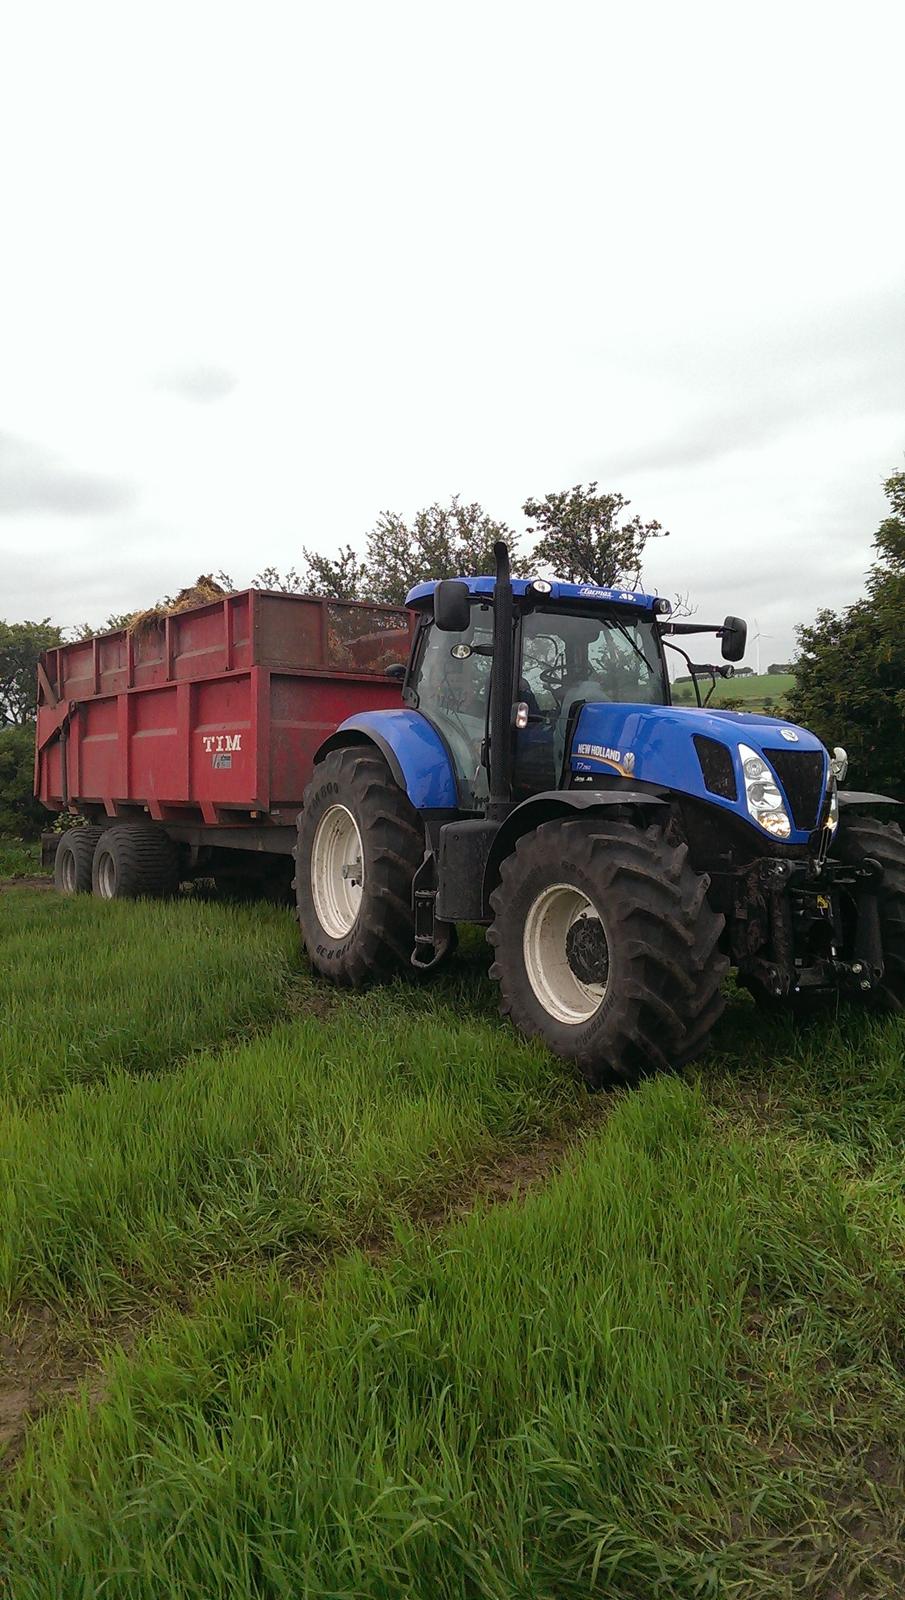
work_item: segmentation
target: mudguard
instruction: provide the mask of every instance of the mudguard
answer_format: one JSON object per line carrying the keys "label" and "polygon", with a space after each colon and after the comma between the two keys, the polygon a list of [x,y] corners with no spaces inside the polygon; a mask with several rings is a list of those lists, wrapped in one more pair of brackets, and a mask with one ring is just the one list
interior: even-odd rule
{"label": "mudguard", "polygon": [[658,809],[669,802],[668,792],[658,793],[654,787],[637,787],[622,786],[609,790],[553,790],[541,792],[520,803],[499,826],[489,851],[484,876],[484,904],[499,880],[500,863],[510,852],[521,835],[547,822],[566,815],[570,812],[602,811],[614,806],[632,806]]}
{"label": "mudguard", "polygon": [[407,708],[359,713],[347,719],[318,749],[314,761],[320,761],[332,750],[351,744],[370,742],[378,748],[386,759],[396,781],[405,791],[413,806],[419,811],[456,810],[459,804],[457,788],[451,760],[443,740],[429,721],[419,712]]}

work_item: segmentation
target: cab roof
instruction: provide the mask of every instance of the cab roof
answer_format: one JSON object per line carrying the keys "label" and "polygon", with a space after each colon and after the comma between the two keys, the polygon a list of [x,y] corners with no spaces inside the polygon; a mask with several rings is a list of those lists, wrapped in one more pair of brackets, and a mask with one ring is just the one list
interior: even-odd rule
{"label": "cab roof", "polygon": [[[549,595],[537,596],[548,601],[574,602],[578,601],[614,604],[653,612],[655,607],[662,613],[672,607],[660,597],[619,588],[613,588],[551,580]],[[435,579],[417,584],[407,595],[406,605],[412,608],[426,609],[438,584]],[[463,576],[457,580],[466,584],[471,594],[477,596],[492,596],[495,584],[494,577]],[[523,598],[535,580],[528,578],[512,578],[511,583],[514,596]]]}

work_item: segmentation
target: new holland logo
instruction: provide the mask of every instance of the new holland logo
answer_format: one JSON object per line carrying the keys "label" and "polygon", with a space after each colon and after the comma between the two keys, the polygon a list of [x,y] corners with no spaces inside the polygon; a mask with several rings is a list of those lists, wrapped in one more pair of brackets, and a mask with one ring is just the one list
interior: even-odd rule
{"label": "new holland logo", "polygon": [[627,750],[624,755],[619,749],[588,743],[579,743],[576,750],[576,755],[580,757],[584,756],[613,767],[623,776],[630,776],[634,773],[635,761],[635,753]]}
{"label": "new holland logo", "polygon": [[799,735],[793,728],[782,728],[780,731],[782,737],[789,742],[799,742]]}

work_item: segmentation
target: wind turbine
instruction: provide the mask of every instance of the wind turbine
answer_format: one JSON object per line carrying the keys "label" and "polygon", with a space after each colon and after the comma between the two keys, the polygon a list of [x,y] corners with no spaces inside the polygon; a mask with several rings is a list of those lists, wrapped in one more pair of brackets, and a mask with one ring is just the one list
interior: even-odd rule
{"label": "wind turbine", "polygon": [[756,646],[756,672],[759,677],[761,674],[761,663],[760,644],[762,639],[770,639],[775,637],[761,632],[756,617],[753,619],[754,623],[755,632],[751,641]]}

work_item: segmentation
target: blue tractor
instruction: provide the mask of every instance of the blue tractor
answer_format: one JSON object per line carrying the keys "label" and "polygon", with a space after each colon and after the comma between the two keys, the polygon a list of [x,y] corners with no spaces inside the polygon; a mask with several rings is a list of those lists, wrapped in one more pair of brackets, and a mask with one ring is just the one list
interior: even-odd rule
{"label": "blue tractor", "polygon": [[[762,1004],[795,1006],[808,997],[843,990],[880,1008],[905,1007],[905,840],[883,797],[839,790],[847,759],[839,749],[832,758],[814,735],[779,718],[708,708],[700,684],[732,673],[731,665],[694,665],[677,639],[697,632],[717,635],[724,663],[741,660],[747,639],[744,621],[728,616],[720,627],[672,620],[669,601],[640,593],[582,584],[511,579],[506,546],[496,546],[497,575],[419,584],[407,599],[419,618],[402,687],[403,708],[353,715],[322,745],[299,819],[295,886],[302,937],[317,971],[356,988],[409,968],[430,969],[450,954],[459,922],[486,925],[503,1010],[521,1031],[575,1062],[594,1086],[688,1061],[702,1049],[723,1007],[722,981],[731,966]],[[664,651],[677,648],[691,670],[698,706],[672,705]]]}

